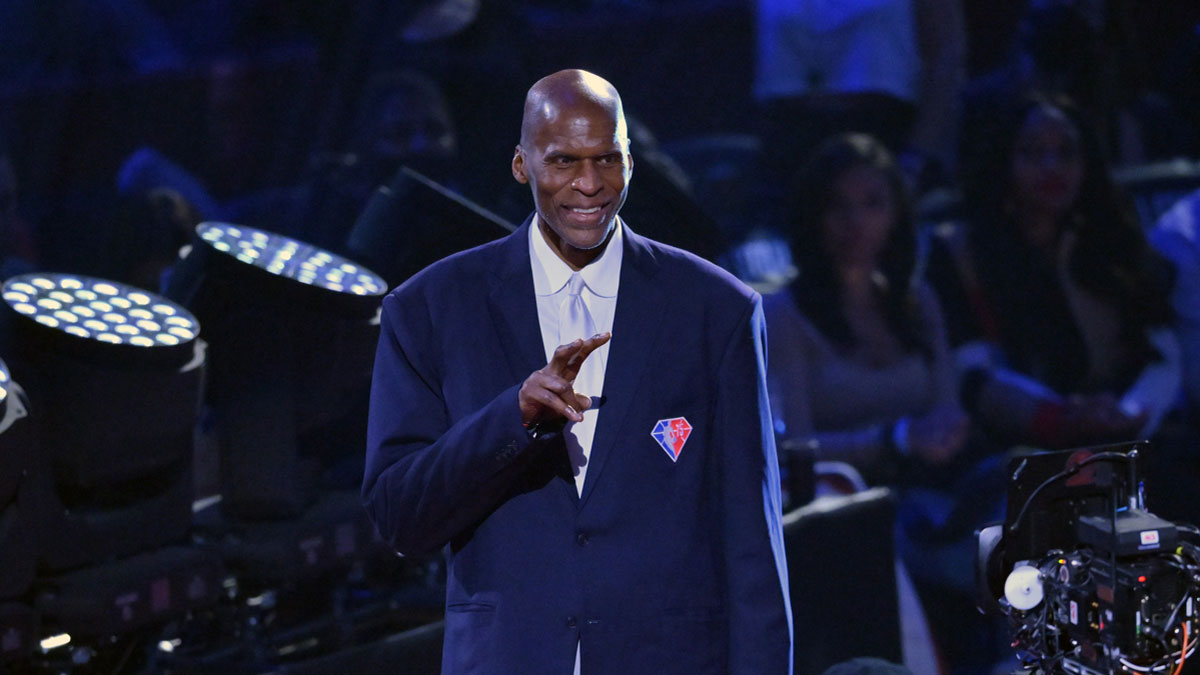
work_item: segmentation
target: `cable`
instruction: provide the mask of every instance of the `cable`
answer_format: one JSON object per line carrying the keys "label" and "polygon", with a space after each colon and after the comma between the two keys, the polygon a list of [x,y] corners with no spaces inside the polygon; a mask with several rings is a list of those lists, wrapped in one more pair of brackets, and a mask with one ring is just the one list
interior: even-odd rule
{"label": "cable", "polygon": [[[1121,665],[1127,669],[1140,673],[1165,672],[1172,666],[1172,662],[1177,658],[1184,660],[1193,655],[1200,640],[1199,636],[1192,640],[1190,645],[1183,647],[1178,651],[1166,655],[1148,666],[1138,665],[1125,658],[1120,659]],[[1182,663],[1180,663],[1177,670],[1170,675],[1177,675],[1182,669]]]}
{"label": "cable", "polygon": [[[1175,619],[1176,616],[1180,609],[1186,602],[1190,596],[1191,590],[1189,586],[1184,592],[1179,601],[1175,606],[1165,622],[1164,623],[1162,631],[1163,635],[1166,635]],[[1183,621],[1186,625],[1187,620]],[[1186,646],[1186,639],[1184,643]]]}
{"label": "cable", "polygon": [[1182,643],[1178,665],[1178,666],[1172,675],[1180,675],[1186,660],[1186,650],[1188,643],[1190,621],[1184,621],[1182,624],[1183,635],[1182,636]]}
{"label": "cable", "polygon": [[1086,465],[1100,461],[1130,461],[1129,456],[1123,453],[1106,452],[1093,455],[1084,459],[1078,463],[1046,479],[1031,492],[1007,529],[1009,533],[1015,532],[1017,527],[1035,498],[1042,490],[1057,481],[1075,474]]}

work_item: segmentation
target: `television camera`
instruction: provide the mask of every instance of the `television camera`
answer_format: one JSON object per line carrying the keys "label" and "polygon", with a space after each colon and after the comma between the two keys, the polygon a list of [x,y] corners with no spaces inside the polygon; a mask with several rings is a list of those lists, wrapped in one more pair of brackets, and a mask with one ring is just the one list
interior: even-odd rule
{"label": "television camera", "polygon": [[1008,465],[1006,521],[977,531],[977,591],[980,610],[1006,615],[1026,673],[1097,675],[1157,673],[1177,675],[1200,660],[1190,661],[1200,640],[1196,611],[1200,584],[1200,531],[1192,525],[1167,521],[1147,511],[1137,462],[1149,443],[1137,442],[1053,452],[1022,448],[1014,451]]}

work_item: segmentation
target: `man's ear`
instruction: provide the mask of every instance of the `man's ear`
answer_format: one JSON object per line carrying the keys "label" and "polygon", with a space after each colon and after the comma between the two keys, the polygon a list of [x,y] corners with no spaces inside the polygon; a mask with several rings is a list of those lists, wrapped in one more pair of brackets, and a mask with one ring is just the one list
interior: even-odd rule
{"label": "man's ear", "polygon": [[514,178],[520,183],[527,184],[528,180],[525,169],[525,160],[523,150],[519,144],[515,148],[511,167]]}

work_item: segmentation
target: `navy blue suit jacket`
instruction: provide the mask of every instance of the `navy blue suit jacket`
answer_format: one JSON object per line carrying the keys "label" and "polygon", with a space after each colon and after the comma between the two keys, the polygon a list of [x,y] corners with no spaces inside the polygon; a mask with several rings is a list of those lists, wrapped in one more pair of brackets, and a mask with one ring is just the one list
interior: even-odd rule
{"label": "navy blue suit jacket", "polygon": [[[416,275],[385,298],[372,390],[363,496],[367,510],[384,538],[403,554],[430,553],[449,546],[443,672],[569,675],[579,640],[583,674],[739,673],[762,675],[790,672],[791,624],[781,527],[778,469],[764,381],[765,331],[759,296],[720,269],[686,252],[647,240],[626,229],[620,284],[600,411],[582,494],[578,496],[560,434],[532,438],[522,425],[516,396],[524,379],[546,364],[530,268],[527,223],[504,239],[446,258]],[[651,434],[659,420],[684,417],[693,428],[675,462]]]}

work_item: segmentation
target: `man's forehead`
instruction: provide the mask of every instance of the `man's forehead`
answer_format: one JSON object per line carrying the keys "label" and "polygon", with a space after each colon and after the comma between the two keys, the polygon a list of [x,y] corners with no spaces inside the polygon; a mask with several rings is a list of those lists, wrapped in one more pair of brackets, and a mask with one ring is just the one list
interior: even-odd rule
{"label": "man's forehead", "polygon": [[578,144],[610,144],[617,146],[627,142],[626,134],[615,112],[594,107],[574,107],[572,108],[552,108],[545,110],[548,114],[538,117],[533,126],[533,140],[540,145],[558,143],[571,145]]}

